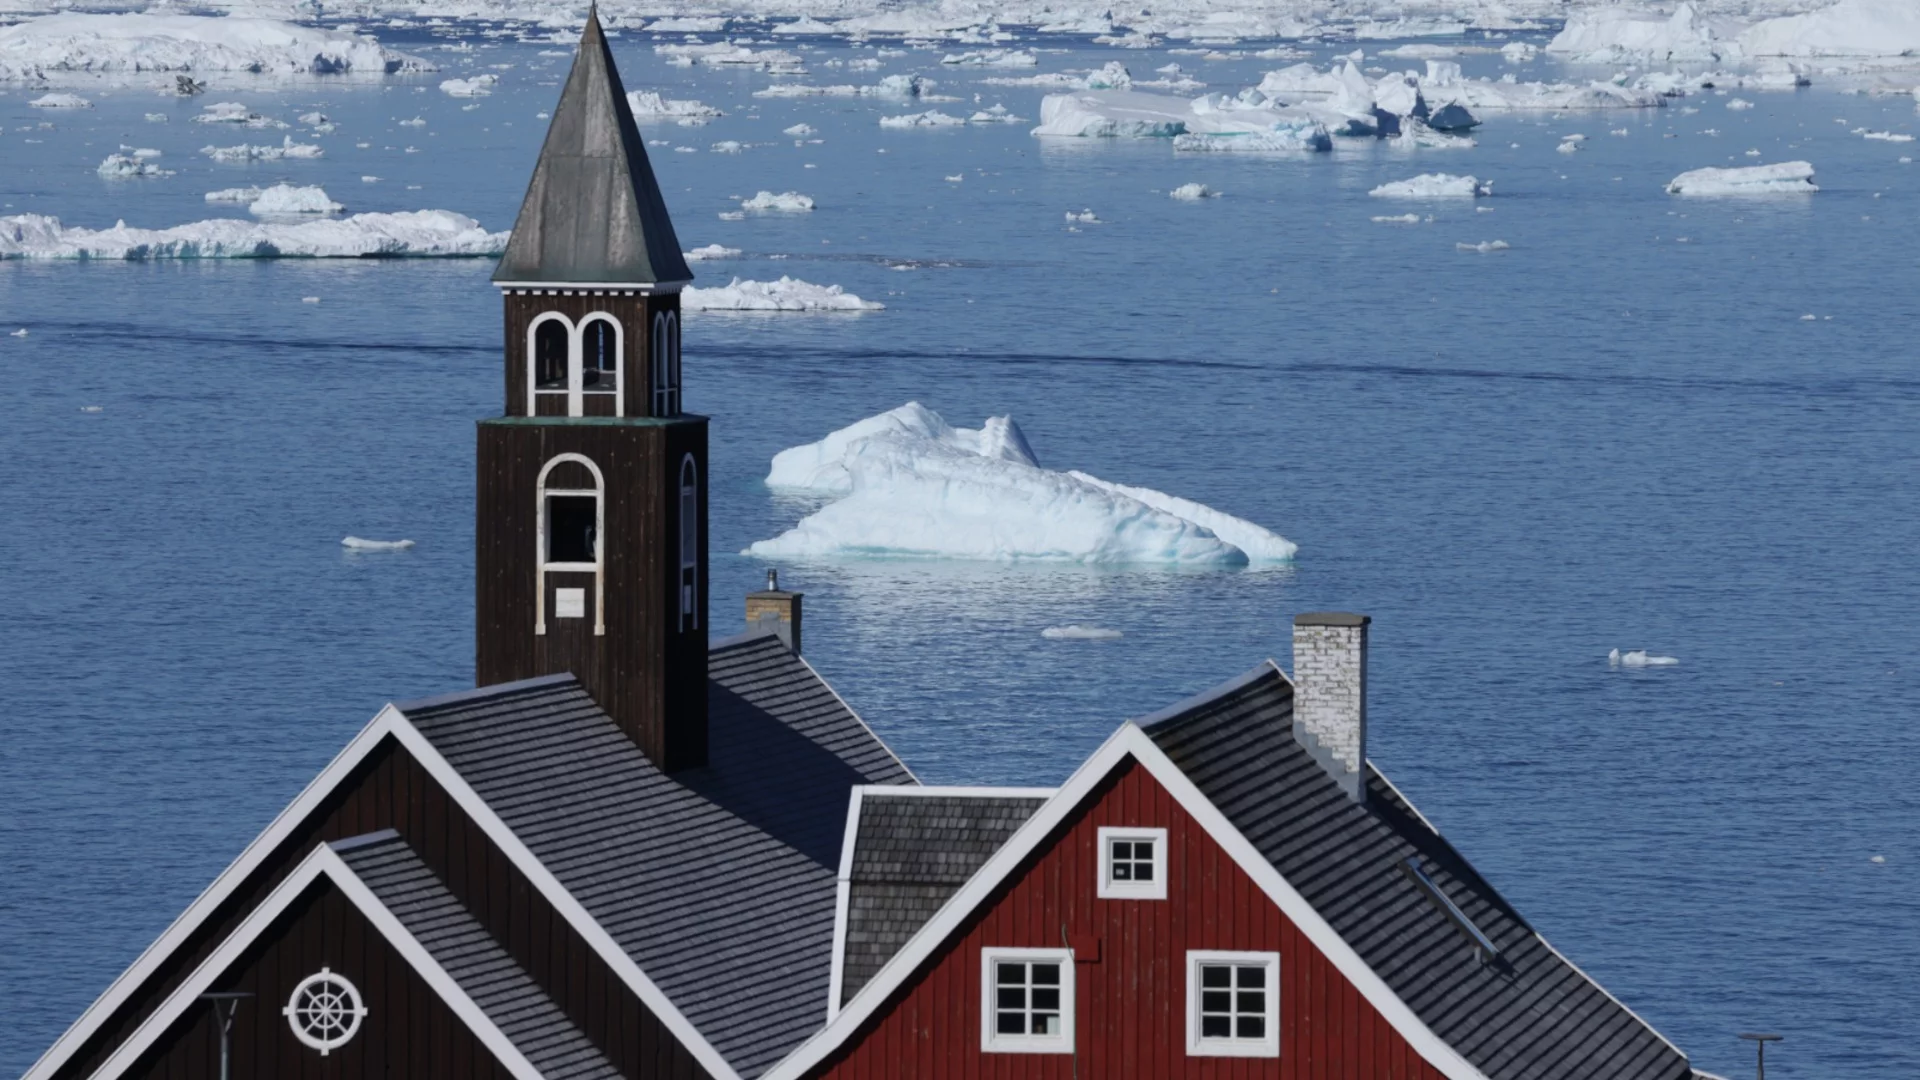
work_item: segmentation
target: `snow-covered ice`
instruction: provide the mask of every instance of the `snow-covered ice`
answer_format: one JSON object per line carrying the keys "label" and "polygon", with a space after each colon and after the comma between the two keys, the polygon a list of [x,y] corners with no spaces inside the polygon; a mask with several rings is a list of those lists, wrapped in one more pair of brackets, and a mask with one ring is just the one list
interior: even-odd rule
{"label": "snow-covered ice", "polygon": [[1760,21],[1739,34],[1739,46],[1749,56],[1831,57],[1887,57],[1920,55],[1920,5],[1908,0],[1841,0],[1833,4],[1803,13]]}
{"label": "snow-covered ice", "polygon": [[455,78],[442,81],[439,85],[439,89],[450,96],[471,98],[492,94],[492,89],[499,81],[498,76],[491,74],[483,74],[467,78]]}
{"label": "snow-covered ice", "polygon": [[1482,181],[1471,175],[1462,176],[1443,173],[1430,173],[1416,176],[1406,180],[1386,183],[1372,189],[1369,194],[1376,197],[1395,198],[1469,198],[1492,195],[1491,181]]}
{"label": "snow-covered ice", "polygon": [[142,156],[137,154],[116,153],[108,156],[97,168],[98,176],[114,178],[143,177],[160,177],[173,176],[174,172],[153,164]]}
{"label": "snow-covered ice", "polygon": [[507,232],[488,233],[476,220],[449,211],[426,210],[400,213],[365,213],[344,218],[292,223],[259,223],[233,219],[213,219],[165,229],[130,228],[123,222],[102,230],[63,226],[57,218],[34,214],[0,217],[0,259],[87,259],[126,260],[206,258],[357,257],[458,257],[497,256],[506,248]]}
{"label": "snow-covered ice", "polygon": [[1667,193],[1681,195],[1727,195],[1812,193],[1820,189],[1813,183],[1814,167],[1805,160],[1767,165],[1730,168],[1704,168],[1686,172],[1674,178],[1666,187]]}
{"label": "snow-covered ice", "polygon": [[355,551],[394,551],[410,549],[416,545],[412,539],[392,540],[394,541],[366,539],[354,536],[347,536],[341,542],[342,547]]}
{"label": "snow-covered ice", "polygon": [[43,16],[0,30],[0,80],[36,80],[58,73],[209,72],[245,72],[265,74],[376,74],[434,69],[425,60],[383,48],[370,37],[261,18],[157,14],[61,14]]}
{"label": "snow-covered ice", "polygon": [[728,247],[715,243],[696,248],[683,253],[683,257],[688,261],[702,261],[719,259],[738,258],[742,253],[741,249]]}
{"label": "snow-covered ice", "polygon": [[805,123],[799,123],[783,130],[783,134],[798,138],[803,138],[815,134],[816,129]]}
{"label": "snow-covered ice", "polygon": [[690,99],[668,99],[653,91],[633,91],[626,94],[629,105],[637,120],[655,119],[675,122],[683,126],[697,126],[725,115],[721,109]]}
{"label": "snow-covered ice", "polygon": [[323,151],[317,144],[296,144],[290,136],[286,136],[281,146],[240,145],[228,147],[206,146],[199,152],[217,161],[238,162],[258,160],[311,159],[323,156]]}
{"label": "snow-covered ice", "polygon": [[46,109],[90,109],[94,107],[90,100],[74,94],[53,92],[43,95],[28,102],[31,107]]}
{"label": "snow-covered ice", "polygon": [[1040,637],[1051,640],[1068,640],[1097,641],[1118,640],[1124,636],[1122,630],[1078,624],[1047,627],[1040,631]]}
{"label": "snow-covered ice", "polygon": [[331,214],[344,209],[343,205],[332,201],[320,186],[295,186],[282,183],[263,190],[249,205],[249,212],[256,215],[309,214]]}
{"label": "snow-covered ice", "polygon": [[968,122],[964,119],[935,110],[928,110],[927,112],[883,117],[879,119],[879,127],[901,129],[964,126]]}
{"label": "snow-covered ice", "polygon": [[773,488],[837,497],[779,537],[753,544],[745,553],[760,557],[882,556],[1016,561],[1033,560],[1110,564],[1239,565],[1290,560],[1296,546],[1268,530],[1189,501],[1147,489],[1113,484],[1084,474],[1043,468],[1012,418],[993,417],[980,429],[955,428],[921,404],[910,403],[776,455],[766,482]]}
{"label": "snow-covered ice", "polygon": [[1458,242],[1455,246],[1457,251],[1486,254],[1509,250],[1510,246],[1505,240],[1495,240],[1474,243]]}
{"label": "snow-covered ice", "polygon": [[854,312],[883,310],[884,304],[865,300],[843,290],[840,285],[823,286],[784,276],[776,281],[758,281],[735,278],[726,286],[707,288],[688,286],[681,294],[682,309],[689,311],[791,312]]}
{"label": "snow-covered ice", "polygon": [[776,193],[766,190],[762,190],[755,195],[741,200],[741,209],[752,211],[802,212],[814,210],[815,201],[809,196],[795,192]]}
{"label": "snow-covered ice", "polygon": [[1191,182],[1175,188],[1168,193],[1171,198],[1186,201],[1196,201],[1214,197],[1219,194],[1210,189],[1205,183]]}
{"label": "snow-covered ice", "polygon": [[1635,650],[1624,652],[1615,647],[1610,652],[1608,658],[1609,665],[1615,667],[1653,667],[1676,666],[1680,663],[1676,657],[1649,654],[1646,650]]}

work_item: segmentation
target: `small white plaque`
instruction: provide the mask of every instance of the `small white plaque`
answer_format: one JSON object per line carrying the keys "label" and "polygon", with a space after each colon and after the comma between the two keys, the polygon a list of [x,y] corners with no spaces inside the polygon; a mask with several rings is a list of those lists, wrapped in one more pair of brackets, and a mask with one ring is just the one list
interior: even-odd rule
{"label": "small white plaque", "polygon": [[585,618],[585,590],[581,588],[557,588],[555,596],[555,613],[557,618]]}

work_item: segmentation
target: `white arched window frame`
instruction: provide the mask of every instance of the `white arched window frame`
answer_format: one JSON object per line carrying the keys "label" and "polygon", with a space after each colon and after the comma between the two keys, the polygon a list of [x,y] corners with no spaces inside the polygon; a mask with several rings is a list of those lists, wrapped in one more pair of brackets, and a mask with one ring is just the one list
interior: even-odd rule
{"label": "white arched window frame", "polygon": [[699,630],[699,517],[698,470],[693,455],[686,454],[680,469],[679,508],[679,608],[681,631]]}
{"label": "white arched window frame", "polygon": [[[594,635],[604,636],[605,486],[603,474],[592,460],[577,453],[563,453],[548,461],[539,474],[536,486],[537,540],[536,615],[536,635],[546,634],[546,580],[549,571],[574,572],[592,572],[594,576]],[[592,562],[549,562],[549,498],[556,497],[592,497],[595,502],[595,526]],[[588,470],[594,481],[593,489],[550,489],[546,483],[555,467],[568,462],[578,463]]]}
{"label": "white arched window frame", "polygon": [[[597,311],[582,317],[576,329],[576,342],[570,367],[570,387],[579,387],[579,393],[614,394],[615,416],[624,416],[623,378],[625,349],[624,328],[620,320],[607,312]],[[607,324],[612,328],[614,365],[612,383],[599,382],[593,390],[586,389],[585,378],[586,350],[585,346],[591,325],[597,322]],[[570,415],[583,415],[583,404],[576,398],[570,400]]]}
{"label": "white arched window frame", "polygon": [[[570,385],[577,376],[579,350],[577,326],[562,313],[550,311],[537,316],[530,322],[527,332],[526,355],[526,415],[532,416],[538,415],[537,403],[541,395],[571,394],[570,389],[555,389],[543,390],[538,387],[538,338],[540,329],[545,323],[558,322],[565,330],[569,344],[567,361]],[[569,412],[577,415],[576,411],[570,407]]]}
{"label": "white arched window frame", "polygon": [[682,409],[682,382],[680,328],[676,312],[668,311],[666,315],[667,337],[668,388],[670,395],[670,410],[666,415],[679,416]]}
{"label": "white arched window frame", "polygon": [[650,415],[657,417],[673,415],[666,410],[669,399],[667,393],[669,370],[667,361],[668,347],[668,333],[665,313],[656,313],[652,325],[651,347],[649,360],[651,404]]}

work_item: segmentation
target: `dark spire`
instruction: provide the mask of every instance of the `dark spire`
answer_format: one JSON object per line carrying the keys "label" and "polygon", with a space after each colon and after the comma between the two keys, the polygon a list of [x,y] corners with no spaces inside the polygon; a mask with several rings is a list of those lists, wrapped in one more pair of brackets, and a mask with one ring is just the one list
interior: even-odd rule
{"label": "dark spire", "polygon": [[595,10],[590,11],[583,36],[507,248],[492,279],[500,283],[642,284],[683,282],[691,279]]}

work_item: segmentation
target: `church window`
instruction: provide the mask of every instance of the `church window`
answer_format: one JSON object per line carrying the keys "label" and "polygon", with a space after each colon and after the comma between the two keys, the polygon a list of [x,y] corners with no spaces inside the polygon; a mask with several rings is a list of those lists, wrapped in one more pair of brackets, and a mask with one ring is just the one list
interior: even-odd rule
{"label": "church window", "polygon": [[567,387],[569,343],[568,329],[560,319],[553,319],[539,323],[534,332],[534,381],[536,389],[564,391]]}
{"label": "church window", "polygon": [[652,389],[652,415],[660,417],[678,416],[680,412],[680,348],[677,312],[664,312],[656,315],[653,326]]}
{"label": "church window", "polygon": [[357,989],[348,979],[325,966],[318,972],[309,976],[297,985],[282,1011],[295,1037],[302,1043],[317,1050],[323,1057],[351,1040],[357,1032],[367,1012]]}
{"label": "church window", "polygon": [[[540,472],[536,485],[537,517],[536,634],[546,634],[548,618],[582,618],[586,597],[576,578],[560,578],[558,586],[550,588],[549,575],[556,572],[566,574],[593,573],[592,610],[596,636],[604,634],[605,488],[602,472],[587,456],[567,452],[550,459]],[[592,483],[592,488],[548,486],[556,467],[569,463],[585,470]],[[557,594],[550,606],[548,592]],[[578,475],[578,468],[568,470]]]}
{"label": "church window", "polygon": [[620,370],[620,330],[617,322],[605,313],[596,313],[583,320],[580,333],[582,338],[581,359],[582,364],[581,383],[584,393],[618,393]]}
{"label": "church window", "polygon": [[680,478],[679,529],[679,595],[680,627],[682,631],[698,630],[699,512],[697,467],[691,454],[683,459]]}
{"label": "church window", "polygon": [[549,494],[547,498],[548,538],[547,563],[552,564],[581,564],[596,562],[597,538],[598,497],[592,496]]}

